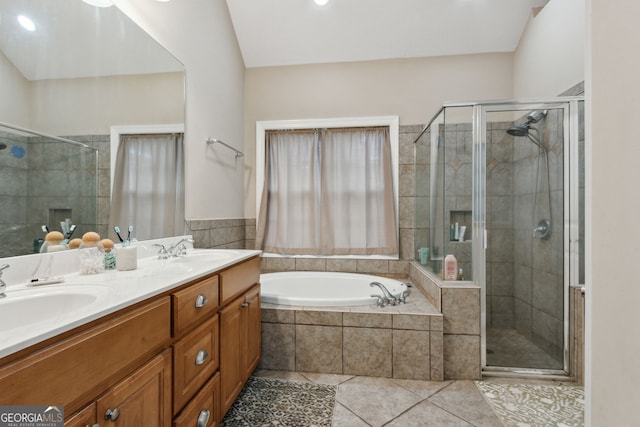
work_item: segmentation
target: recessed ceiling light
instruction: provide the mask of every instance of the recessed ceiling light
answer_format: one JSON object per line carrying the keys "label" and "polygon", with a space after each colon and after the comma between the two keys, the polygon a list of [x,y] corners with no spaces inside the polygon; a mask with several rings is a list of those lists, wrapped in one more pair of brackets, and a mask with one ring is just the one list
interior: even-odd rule
{"label": "recessed ceiling light", "polygon": [[90,5],[103,8],[106,7],[110,7],[114,5],[112,1],[110,0],[81,0],[84,2]]}
{"label": "recessed ceiling light", "polygon": [[330,1],[328,0],[315,0],[313,1],[317,4],[316,5],[320,6],[324,6]]}
{"label": "recessed ceiling light", "polygon": [[35,29],[35,25],[33,21],[29,18],[23,15],[19,15],[18,18],[17,18],[22,27],[29,31],[34,31]]}

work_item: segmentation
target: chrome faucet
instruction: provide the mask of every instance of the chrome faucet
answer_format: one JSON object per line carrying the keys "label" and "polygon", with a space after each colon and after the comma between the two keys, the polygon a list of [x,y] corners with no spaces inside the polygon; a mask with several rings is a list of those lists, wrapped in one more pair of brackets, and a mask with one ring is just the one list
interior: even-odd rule
{"label": "chrome faucet", "polygon": [[[396,305],[398,301],[396,297],[382,284],[379,282],[374,281],[370,283],[370,287],[375,287],[375,286],[379,287],[382,291],[383,292],[385,301],[383,302],[387,305]],[[380,305],[380,301],[378,301],[378,305]]]}
{"label": "chrome faucet", "polygon": [[157,258],[160,260],[166,260],[169,256],[169,254],[166,249],[164,245],[160,244],[153,244],[152,246],[160,247],[160,249],[157,254]]}
{"label": "chrome faucet", "polygon": [[6,297],[5,291],[6,289],[6,283],[1,279],[2,275],[2,271],[7,268],[9,268],[9,264],[4,264],[0,265],[0,298],[2,298]]}
{"label": "chrome faucet", "polygon": [[193,239],[189,238],[184,238],[172,246],[168,249],[167,250],[168,254],[175,257],[180,256],[184,256],[187,252],[187,248],[184,243],[186,242],[192,244],[196,242]]}

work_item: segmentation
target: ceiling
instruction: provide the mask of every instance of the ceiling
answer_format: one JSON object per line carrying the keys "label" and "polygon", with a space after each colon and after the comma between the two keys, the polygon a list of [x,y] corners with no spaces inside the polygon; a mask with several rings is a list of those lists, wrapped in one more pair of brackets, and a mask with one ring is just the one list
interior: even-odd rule
{"label": "ceiling", "polygon": [[549,0],[332,0],[324,7],[317,6],[312,0],[226,0],[246,67],[256,67],[373,60],[514,51],[533,9],[543,7]]}
{"label": "ceiling", "polygon": [[[71,78],[184,71],[182,65],[151,37],[116,7],[98,8],[77,0],[0,0],[0,50],[28,80]],[[28,32],[18,24],[16,17],[21,14],[29,16],[36,26],[35,32]]]}

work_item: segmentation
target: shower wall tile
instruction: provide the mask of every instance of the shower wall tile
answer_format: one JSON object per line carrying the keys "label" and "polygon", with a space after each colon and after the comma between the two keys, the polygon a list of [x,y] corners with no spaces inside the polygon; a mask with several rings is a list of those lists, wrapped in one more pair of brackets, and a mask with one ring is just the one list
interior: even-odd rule
{"label": "shower wall tile", "polygon": [[429,335],[429,331],[397,330],[393,330],[393,344],[392,349],[393,353],[392,357],[393,363],[393,378],[420,380],[431,380],[431,364],[430,355],[431,351]]}
{"label": "shower wall tile", "polygon": [[488,327],[500,329],[512,329],[515,323],[514,316],[514,298],[510,296],[491,296],[491,309],[488,323]]}
{"label": "shower wall tile", "polygon": [[381,377],[392,377],[393,373],[392,365],[393,357],[392,351],[393,347],[392,334],[392,329],[383,329],[361,328],[345,327],[343,330],[344,337],[343,370],[342,374],[359,375]]}
{"label": "shower wall tile", "polygon": [[414,166],[411,164],[400,164],[399,167],[399,191],[399,196],[410,197],[414,196],[415,192],[415,175]]}
{"label": "shower wall tile", "polygon": [[514,301],[515,313],[515,327],[516,331],[522,335],[527,338],[531,338],[532,332],[532,318],[533,316],[531,303],[524,302],[516,298]]}
{"label": "shower wall tile", "polygon": [[563,351],[562,347],[564,330],[563,321],[549,315],[534,308],[532,311],[532,340],[539,346],[552,355],[561,360]]}
{"label": "shower wall tile", "polygon": [[409,229],[414,229],[414,207],[415,201],[414,197],[399,197],[399,224],[400,228]]}

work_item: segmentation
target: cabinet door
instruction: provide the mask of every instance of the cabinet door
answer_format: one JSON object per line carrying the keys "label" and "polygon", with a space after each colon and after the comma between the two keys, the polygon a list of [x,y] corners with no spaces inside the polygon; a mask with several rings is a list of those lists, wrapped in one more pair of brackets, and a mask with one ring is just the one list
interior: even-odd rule
{"label": "cabinet door", "polygon": [[221,392],[221,417],[225,414],[243,387],[244,370],[242,366],[241,350],[243,341],[242,318],[244,299],[242,296],[229,303],[220,313],[220,358]]}
{"label": "cabinet door", "polygon": [[112,388],[97,401],[97,415],[102,427],[166,427],[171,426],[171,356],[170,350],[165,350]]}
{"label": "cabinet door", "polygon": [[261,352],[261,316],[260,289],[259,284],[247,292],[245,296],[245,302],[248,302],[248,306],[244,308],[243,317],[243,323],[242,328],[244,329],[245,339],[244,348],[242,353],[244,370],[244,377],[243,381],[246,381],[253,372],[259,363]]}

